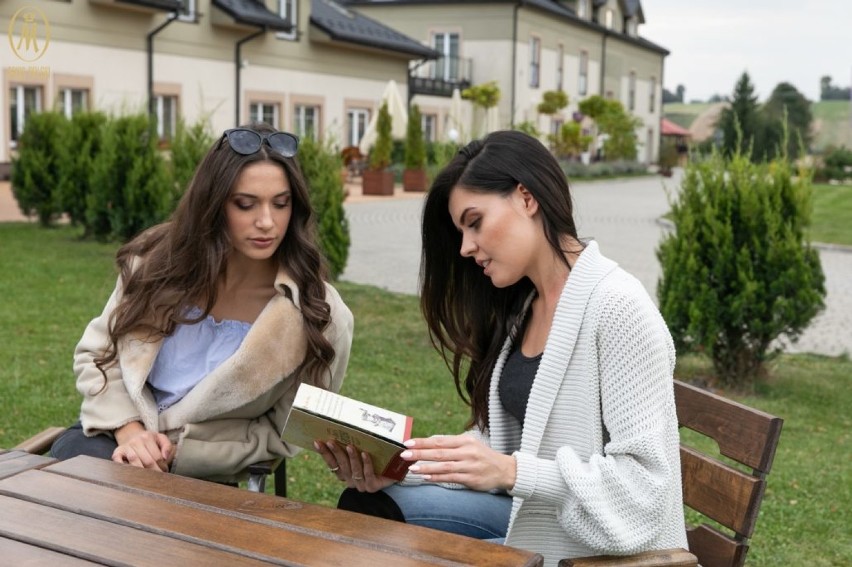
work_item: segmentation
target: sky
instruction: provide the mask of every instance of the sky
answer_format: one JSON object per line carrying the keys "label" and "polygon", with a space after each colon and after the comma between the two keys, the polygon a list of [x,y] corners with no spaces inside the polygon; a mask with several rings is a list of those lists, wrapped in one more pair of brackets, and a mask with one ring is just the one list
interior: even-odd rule
{"label": "sky", "polygon": [[778,83],[785,81],[791,83],[811,101],[819,100],[821,76],[830,75],[834,86],[848,87],[852,81],[852,0],[640,0],[646,23],[639,28],[639,35],[671,51],[665,62],[663,86],[674,93],[678,84],[685,86],[685,102],[697,99],[704,101],[714,94],[731,95],[737,80],[744,71],[748,72],[760,101],[766,100]]}

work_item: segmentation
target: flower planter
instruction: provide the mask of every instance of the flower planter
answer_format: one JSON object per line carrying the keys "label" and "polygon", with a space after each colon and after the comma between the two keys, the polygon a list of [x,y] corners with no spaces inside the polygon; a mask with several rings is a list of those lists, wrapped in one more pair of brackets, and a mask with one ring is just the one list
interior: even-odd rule
{"label": "flower planter", "polygon": [[365,170],[362,175],[362,193],[365,195],[373,195],[392,196],[394,193],[394,175],[392,171],[386,170]]}
{"label": "flower planter", "polygon": [[428,184],[427,175],[425,169],[405,169],[403,172],[403,190],[409,192],[423,192],[427,190]]}

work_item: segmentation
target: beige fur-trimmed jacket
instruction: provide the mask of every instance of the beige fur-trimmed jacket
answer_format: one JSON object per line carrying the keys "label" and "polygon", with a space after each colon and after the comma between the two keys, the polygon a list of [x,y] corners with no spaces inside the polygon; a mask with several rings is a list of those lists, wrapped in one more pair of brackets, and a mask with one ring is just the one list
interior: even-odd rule
{"label": "beige fur-trimmed jacket", "polygon": [[[280,437],[300,380],[296,372],[304,358],[307,343],[299,307],[299,290],[283,269],[275,280],[276,295],[267,303],[236,352],[197,384],[184,398],[160,413],[146,381],[162,344],[162,340],[151,341],[131,333],[119,341],[117,363],[106,370],[107,381],[93,362],[108,346],[108,327],[110,316],[120,299],[122,291],[120,278],[101,315],[90,322],[75,350],[74,367],[78,390],[83,397],[80,417],[85,435],[108,434],[129,422],[141,421],[147,430],[164,432],[176,445],[176,456],[171,465],[171,473],[220,481],[232,481],[241,477],[248,465],[261,461],[291,456],[299,450],[282,442]],[[349,358],[354,326],[351,312],[331,285],[326,284],[326,298],[331,310],[331,322],[324,332],[335,352],[326,386],[335,392],[340,390]]]}

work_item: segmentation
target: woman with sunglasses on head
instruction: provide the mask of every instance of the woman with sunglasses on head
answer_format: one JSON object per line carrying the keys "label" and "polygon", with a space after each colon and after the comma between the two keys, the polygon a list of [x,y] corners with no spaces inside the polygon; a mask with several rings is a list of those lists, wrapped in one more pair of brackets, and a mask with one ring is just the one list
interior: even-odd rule
{"label": "woman with sunglasses on head", "polygon": [[686,548],[680,477],[679,444],[673,391],[674,347],[666,325],[642,284],[600,253],[597,243],[578,239],[567,180],[558,163],[541,143],[524,133],[504,131],[467,145],[437,176],[427,196],[422,219],[421,307],[434,343],[453,373],[457,390],[472,408],[468,434],[412,439],[402,457],[416,462],[402,484],[375,475],[369,460],[354,451],[323,447],[326,462],[349,486],[340,497],[339,507],[493,541],[541,553],[549,566],[564,558],[605,554],[623,555],[655,549]]}
{"label": "woman with sunglasses on head", "polygon": [[296,159],[298,138],[262,124],[227,130],[206,154],[170,220],[140,234],[116,253],[121,276],[102,314],[90,322],[75,350],[74,365],[78,391],[84,396],[79,421],[54,443],[51,454],[60,460],[83,454],[146,468],[224,482],[238,481],[252,463],[291,456],[295,451],[279,439],[298,385],[305,382],[336,391],[341,387],[351,348],[353,316],[333,287],[327,283],[307,186]]}

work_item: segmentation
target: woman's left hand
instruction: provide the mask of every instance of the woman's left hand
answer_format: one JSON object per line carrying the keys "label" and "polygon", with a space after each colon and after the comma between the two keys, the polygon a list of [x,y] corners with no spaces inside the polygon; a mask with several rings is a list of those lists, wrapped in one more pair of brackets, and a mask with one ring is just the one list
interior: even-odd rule
{"label": "woman's left hand", "polygon": [[371,457],[366,453],[359,453],[354,446],[349,445],[344,448],[333,441],[324,442],[317,440],[314,444],[315,449],[320,453],[329,469],[333,473],[350,488],[354,488],[361,492],[376,492],[395,483],[393,479],[377,475],[373,469]]}
{"label": "woman's left hand", "polygon": [[411,439],[405,443],[408,449],[401,454],[402,458],[409,461],[435,461],[417,463],[410,468],[411,472],[419,473],[432,482],[449,482],[462,484],[474,490],[485,491],[496,489],[510,490],[514,486],[516,477],[516,462],[513,456],[500,453],[492,449],[471,435],[456,435]]}

